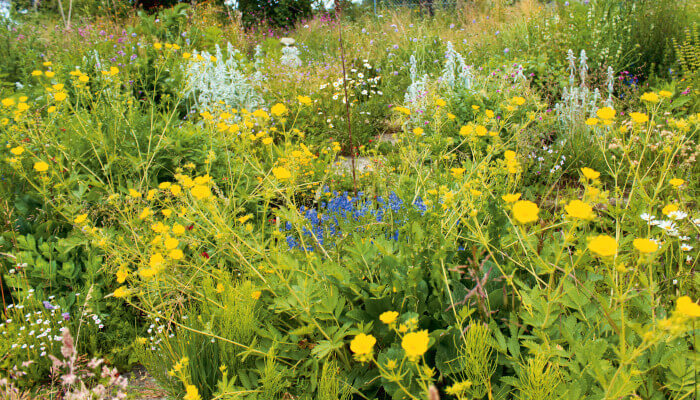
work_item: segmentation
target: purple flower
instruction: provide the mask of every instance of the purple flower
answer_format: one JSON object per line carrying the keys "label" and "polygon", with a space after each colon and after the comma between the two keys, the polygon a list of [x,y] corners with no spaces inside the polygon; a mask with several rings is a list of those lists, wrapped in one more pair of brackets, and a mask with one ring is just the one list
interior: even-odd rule
{"label": "purple flower", "polygon": [[62,316],[65,321],[71,320],[70,319],[70,314],[68,312],[64,312],[63,314],[62,312]]}
{"label": "purple flower", "polygon": [[57,308],[48,301],[43,301],[43,306],[44,304],[45,309],[49,310],[53,310]]}

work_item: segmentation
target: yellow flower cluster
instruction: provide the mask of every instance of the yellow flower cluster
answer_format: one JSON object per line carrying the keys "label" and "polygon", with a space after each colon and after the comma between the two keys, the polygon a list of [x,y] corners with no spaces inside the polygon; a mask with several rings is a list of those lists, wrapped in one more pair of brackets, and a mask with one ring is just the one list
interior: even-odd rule
{"label": "yellow flower cluster", "polygon": [[505,163],[507,172],[511,174],[517,174],[520,170],[520,164],[516,156],[517,156],[515,152],[511,150],[507,150],[504,154]]}

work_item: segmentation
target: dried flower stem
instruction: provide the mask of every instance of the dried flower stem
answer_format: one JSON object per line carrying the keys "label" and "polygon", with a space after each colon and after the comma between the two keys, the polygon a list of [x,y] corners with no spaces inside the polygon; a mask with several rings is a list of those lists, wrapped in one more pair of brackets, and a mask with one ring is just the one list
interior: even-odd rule
{"label": "dried flower stem", "polygon": [[347,81],[345,63],[344,49],[342,37],[342,6],[336,2],[336,7],[338,23],[338,34],[339,38],[341,62],[343,75],[343,84],[345,101],[346,111],[346,116],[348,127],[348,136],[350,144],[351,165],[352,171],[354,193],[357,195],[356,173],[355,166],[355,151],[350,116],[350,106],[347,89]]}

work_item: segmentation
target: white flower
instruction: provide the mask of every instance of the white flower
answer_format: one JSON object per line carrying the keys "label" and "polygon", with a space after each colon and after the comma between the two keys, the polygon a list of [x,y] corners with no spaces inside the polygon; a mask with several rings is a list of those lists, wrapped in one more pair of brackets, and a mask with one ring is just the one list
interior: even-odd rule
{"label": "white flower", "polygon": [[661,220],[663,221],[659,221],[657,224],[658,227],[665,230],[666,231],[671,231],[676,230],[676,227],[674,222],[666,220]]}
{"label": "white flower", "polygon": [[682,245],[681,243],[680,249],[683,251],[689,251],[693,249],[693,246],[691,246],[685,243],[683,243]]}
{"label": "white flower", "polygon": [[685,219],[688,215],[688,214],[682,211],[675,211],[668,214],[669,217],[674,219],[676,220],[680,220]]}
{"label": "white flower", "polygon": [[656,218],[656,217],[647,213],[644,213],[640,215],[640,218],[645,221],[650,222]]}

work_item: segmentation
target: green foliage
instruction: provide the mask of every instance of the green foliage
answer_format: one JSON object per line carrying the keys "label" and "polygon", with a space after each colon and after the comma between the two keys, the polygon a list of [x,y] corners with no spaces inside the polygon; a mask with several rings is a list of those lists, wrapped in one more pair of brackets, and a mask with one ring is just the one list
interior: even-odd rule
{"label": "green foliage", "polygon": [[278,0],[273,3],[260,0],[240,0],[238,4],[238,9],[241,13],[244,26],[249,27],[255,26],[260,24],[278,28],[287,28],[292,27],[299,21],[310,17],[312,13],[311,0]]}
{"label": "green foliage", "polygon": [[[106,22],[67,52],[73,32],[47,33],[41,55],[24,46],[44,36],[28,28],[29,40],[5,48],[4,79],[24,81],[24,89],[4,89],[0,111],[0,171],[3,220],[0,250],[7,318],[0,362],[3,375],[13,376],[13,366],[32,360],[21,386],[30,387],[40,381],[50,365],[38,347],[12,352],[13,341],[34,344],[21,310],[30,310],[54,328],[70,326],[81,354],[102,355],[123,369],[139,360],[172,398],[262,400],[299,398],[304,400],[395,399],[537,399],[690,398],[696,389],[697,329],[693,324],[698,290],[695,207],[698,190],[697,144],[700,121],[692,111],[698,95],[685,87],[693,74],[695,30],[676,46],[683,77],[667,83],[659,73],[657,90],[638,86],[630,75],[614,75],[611,117],[599,116],[601,101],[591,101],[566,124],[551,108],[570,78],[563,56],[569,47],[586,48],[593,59],[589,92],[602,87],[603,66],[668,65],[667,44],[658,39],[677,27],[668,3],[600,1],[541,9],[520,17],[529,3],[496,4],[490,19],[440,14],[424,21],[403,12],[379,18],[355,13],[342,21],[309,20],[294,33],[303,63],[297,69],[279,64],[280,43],[266,32],[238,30],[235,16],[219,9],[177,7],[129,19],[127,28]],[[186,66],[226,40],[239,50],[242,78],[260,94],[260,105],[250,109],[216,100],[196,111],[187,94]],[[466,60],[459,86],[441,79],[448,39]],[[269,26],[287,25],[306,14],[283,1],[265,17]],[[426,78],[414,102],[405,100],[412,55],[417,76]],[[363,154],[363,168],[353,174],[342,154]],[[393,134],[377,153],[374,138],[383,132]],[[344,29],[345,82],[337,30]],[[347,111],[356,149],[350,148]],[[630,16],[633,7],[653,12]],[[26,58],[11,55],[14,50],[27,50]],[[667,11],[669,24],[655,25]],[[119,51],[133,49],[133,60]],[[653,213],[656,223],[641,218]]]}

